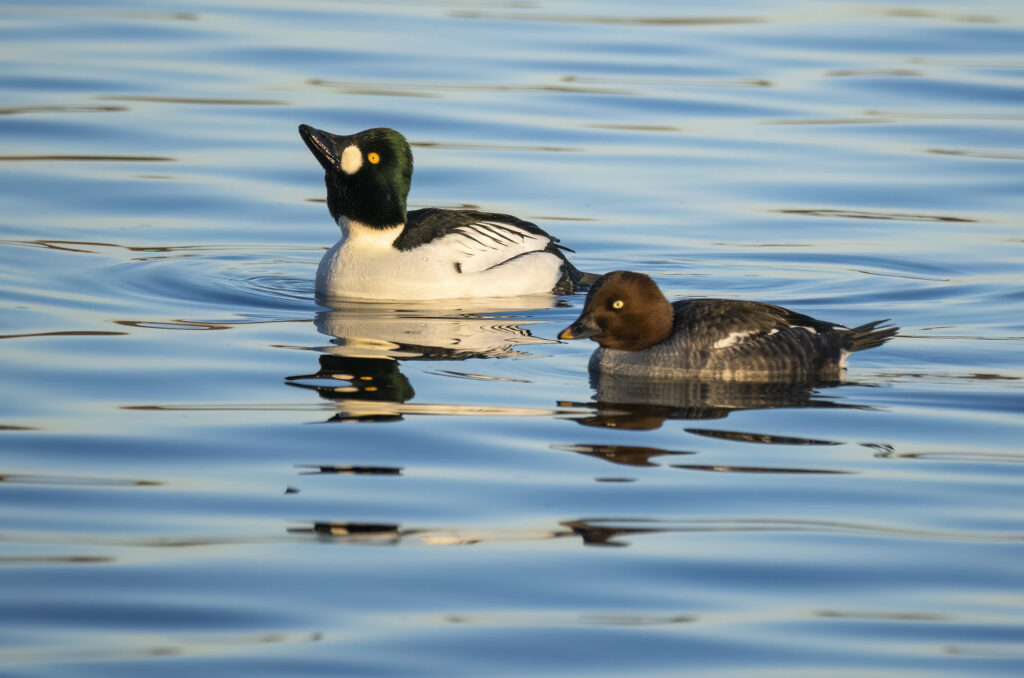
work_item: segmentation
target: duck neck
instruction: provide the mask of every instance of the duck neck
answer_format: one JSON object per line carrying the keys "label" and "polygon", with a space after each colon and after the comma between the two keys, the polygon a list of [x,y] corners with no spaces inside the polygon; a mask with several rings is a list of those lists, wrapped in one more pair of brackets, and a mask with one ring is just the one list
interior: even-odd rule
{"label": "duck neck", "polygon": [[393,247],[394,242],[403,230],[404,224],[400,223],[384,227],[370,226],[356,220],[348,218],[342,215],[338,219],[338,224],[341,231],[341,241],[349,246],[364,249],[384,249]]}

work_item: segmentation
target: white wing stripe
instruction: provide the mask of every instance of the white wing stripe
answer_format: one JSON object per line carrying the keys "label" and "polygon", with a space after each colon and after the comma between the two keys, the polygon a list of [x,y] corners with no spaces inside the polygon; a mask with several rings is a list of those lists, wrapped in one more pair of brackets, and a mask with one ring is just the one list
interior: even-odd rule
{"label": "white wing stripe", "polygon": [[746,337],[758,332],[754,330],[752,331],[744,331],[732,332],[724,338],[717,341],[712,345],[712,349],[723,349],[737,344]]}

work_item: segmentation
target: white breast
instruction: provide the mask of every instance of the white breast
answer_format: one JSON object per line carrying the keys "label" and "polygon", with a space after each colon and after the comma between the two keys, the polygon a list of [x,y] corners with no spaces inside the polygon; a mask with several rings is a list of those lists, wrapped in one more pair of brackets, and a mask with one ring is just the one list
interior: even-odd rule
{"label": "white breast", "polygon": [[470,238],[456,234],[448,235],[408,251],[399,251],[392,246],[401,231],[400,225],[384,231],[341,219],[342,239],[326,252],[319,265],[316,281],[316,291],[319,296],[336,299],[386,300],[516,296],[532,294],[549,294],[561,275],[561,258],[542,249],[547,243],[546,239],[532,237],[496,250],[492,247],[482,247]]}

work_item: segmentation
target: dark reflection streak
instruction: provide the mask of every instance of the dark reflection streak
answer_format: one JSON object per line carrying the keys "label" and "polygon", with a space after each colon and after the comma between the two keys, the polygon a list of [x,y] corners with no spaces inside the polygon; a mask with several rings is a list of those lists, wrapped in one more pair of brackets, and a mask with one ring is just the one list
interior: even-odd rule
{"label": "dark reflection streak", "polygon": [[625,535],[645,534],[668,531],[657,527],[647,528],[627,528],[605,527],[594,525],[584,520],[577,520],[573,521],[564,521],[560,524],[570,529],[573,533],[581,537],[585,546],[603,546],[622,547],[629,546],[628,542],[615,541],[616,538]]}
{"label": "dark reflection streak", "polygon": [[991,15],[972,14],[958,15],[944,15],[938,12],[928,10],[899,8],[887,10],[884,15],[899,18],[911,18],[940,19],[945,18],[951,21],[973,23],[1002,23],[999,18]]}
{"label": "dark reflection streak", "polygon": [[[8,239],[0,239],[0,245],[36,247],[60,251],[66,251],[78,253],[101,254],[96,248],[120,249],[129,252],[172,254],[179,256],[199,256],[191,253],[212,252],[228,252],[237,253],[237,247],[224,245],[177,245],[163,246],[153,245],[135,246],[99,241],[85,241],[50,239],[22,240]],[[307,247],[297,246],[286,248],[293,251],[324,251],[324,247]],[[255,250],[273,249],[277,253],[282,249],[277,246],[266,246],[250,245],[250,249]],[[137,257],[131,261],[149,261],[159,257]]]}
{"label": "dark reflection streak", "polygon": [[16,535],[5,535],[0,532],[0,543],[16,542],[20,544],[34,543],[45,544],[104,546],[120,546],[154,548],[187,548],[213,546],[273,543],[280,543],[286,541],[285,537],[267,535],[256,537],[244,537],[219,535],[209,536],[148,537],[125,537],[117,535],[89,536],[57,531],[53,532],[31,533],[23,532]]}
{"label": "dark reflection streak", "polygon": [[242,105],[267,106],[290,105],[289,101],[270,99],[226,99],[175,97],[123,95],[97,96],[96,99],[101,100],[128,101],[162,103],[202,104],[219,105]]}
{"label": "dark reflection streak", "polygon": [[130,333],[115,331],[86,331],[56,331],[18,334],[0,335],[0,339],[9,339],[39,337],[60,336],[126,336]]}
{"label": "dark reflection streak", "polygon": [[492,376],[448,370],[427,371],[428,373],[440,376],[448,376],[461,379],[487,381],[496,381],[516,383],[533,383],[528,380]]}
{"label": "dark reflection streak", "polygon": [[160,481],[80,477],[68,476],[56,476],[25,474],[0,474],[0,483],[43,485],[82,486],[131,487],[150,487],[164,485]]}
{"label": "dark reflection streak", "polygon": [[783,209],[774,211],[779,213],[821,217],[835,217],[876,220],[913,221],[931,222],[978,223],[976,219],[936,215],[929,215],[894,213],[833,209]]}
{"label": "dark reflection streak", "polygon": [[[123,639],[119,642],[113,641],[109,644],[98,644],[85,648],[67,648],[54,645],[3,650],[0,660],[4,665],[21,664],[44,665],[94,663],[105,665],[123,661],[135,662],[146,659],[172,657],[197,657],[210,656],[212,646],[222,651],[226,648],[249,645],[282,643],[293,644],[316,642],[323,640],[322,632],[271,633],[241,634],[226,631],[214,634],[207,630],[199,640],[186,640],[170,639],[158,645],[141,644],[133,645]],[[143,673],[127,675],[147,675]]]}
{"label": "dark reflection streak", "polygon": [[564,625],[577,626],[581,624],[605,626],[656,626],[696,622],[699,618],[695,616],[683,615],[654,615],[634,614],[630,615],[620,614],[568,614],[563,617],[542,613],[538,616],[500,613],[486,615],[482,614],[449,614],[444,617],[445,623],[474,625],[479,626],[486,625],[506,627],[523,624],[533,627],[539,626],[549,628],[556,625]]}
{"label": "dark reflection streak", "polygon": [[612,130],[635,131],[664,132],[676,132],[681,130],[682,128],[674,126],[658,125],[640,125],[624,124],[602,123],[583,123],[581,126],[585,128],[606,129]]}
{"label": "dark reflection streak", "polygon": [[582,620],[587,623],[606,625],[641,626],[654,625],[660,625],[697,622],[699,618],[695,616],[684,615],[662,616],[628,615],[583,615]]}
{"label": "dark reflection streak", "polygon": [[[1001,534],[994,533],[984,534],[961,532],[943,532],[834,521],[818,520],[751,519],[745,520],[711,519],[690,522],[663,520],[647,518],[592,518],[560,522],[584,538],[585,542],[589,539],[597,540],[614,538],[619,535],[656,533],[743,532],[807,532],[849,534],[866,534],[879,536],[980,542],[1011,543],[1024,542],[1024,534],[1005,533]],[[622,546],[627,544],[616,543],[611,545]]]}
{"label": "dark reflection streak", "polygon": [[402,467],[370,466],[343,466],[321,465],[298,465],[298,468],[314,470],[305,470],[300,472],[301,475],[329,475],[333,474],[342,475],[383,475],[398,476],[402,474]]}
{"label": "dark reflection streak", "polygon": [[891,76],[900,77],[914,77],[923,76],[922,71],[911,69],[891,69],[869,70],[850,70],[835,70],[826,72],[824,77],[849,77],[853,76],[860,77],[887,77]]}
{"label": "dark reflection streak", "polygon": [[180,330],[223,330],[232,329],[231,325],[224,324],[182,320],[166,321],[143,321],[115,320],[114,323],[125,326],[147,329]]}
{"label": "dark reflection streak", "polygon": [[683,431],[696,435],[739,442],[766,444],[797,445],[813,445],[828,446],[841,445],[841,442],[766,434],[708,429],[687,428]]}
{"label": "dark reflection streak", "polygon": [[1014,154],[1006,154],[977,151],[930,148],[926,150],[927,153],[943,155],[984,159],[1011,160],[1024,160],[1024,155]]}
{"label": "dark reflection streak", "polygon": [[503,151],[557,152],[584,152],[582,148],[550,146],[526,146],[466,143],[450,142],[409,142],[412,147],[420,147],[444,149]]}
{"label": "dark reflection streak", "polygon": [[521,21],[596,24],[668,26],[696,26],[765,23],[765,19],[758,17],[625,17],[603,16],[584,16],[487,12],[463,10],[449,12],[450,17],[464,19],[513,20]]}
{"label": "dark reflection streak", "polygon": [[977,122],[982,120],[991,121],[1019,121],[1024,120],[1024,116],[1017,114],[1006,114],[975,112],[969,113],[929,113],[918,111],[906,112],[867,110],[864,115],[877,116],[907,120],[961,120]]}
{"label": "dark reflection streak", "polygon": [[988,380],[1003,380],[1018,381],[1023,378],[1019,377],[988,373],[977,373],[966,375],[956,375],[945,373],[903,373],[895,372],[886,374],[890,377],[933,379],[940,378],[944,379],[977,380],[987,381]]}
{"label": "dark reflection streak", "polygon": [[89,155],[1,155],[0,162],[13,161],[93,161],[126,162],[177,162],[176,158],[156,156],[111,156]]}
{"label": "dark reflection streak", "polygon": [[[312,321],[305,319],[275,319],[269,320],[247,319],[211,322],[179,320],[155,321],[119,320],[111,321],[116,324],[144,329],[173,330],[222,330],[233,329],[238,326],[244,326],[266,324],[275,324],[298,323],[305,324]],[[301,348],[287,345],[270,344],[271,348]]]}
{"label": "dark reflection streak", "polygon": [[76,113],[91,112],[119,112],[128,111],[131,109],[125,106],[49,106],[42,105],[38,106],[27,106],[4,108],[0,108],[0,115],[11,115],[62,112]]}
{"label": "dark reflection streak", "polygon": [[106,14],[127,19],[136,20],[165,21],[200,21],[200,15],[193,12],[162,12],[140,11],[118,10],[96,10],[95,13],[100,14]]}
{"label": "dark reflection streak", "polygon": [[709,244],[714,246],[735,247],[760,248],[783,247],[788,248],[807,247],[811,247],[811,244],[797,243],[754,243],[732,242],[713,242]]}
{"label": "dark reflection streak", "polygon": [[95,254],[99,252],[85,248],[89,247],[122,249],[133,252],[156,252],[167,253],[188,250],[215,250],[209,246],[130,246],[114,243],[91,241],[58,240],[48,239],[38,239],[36,240],[0,240],[0,244],[25,246],[64,251]]}
{"label": "dark reflection streak", "polygon": [[927,613],[899,612],[892,613],[886,612],[871,612],[828,610],[813,611],[814,616],[825,618],[836,618],[866,620],[922,621],[948,621],[954,618],[950,615],[943,615]]}
{"label": "dark reflection streak", "polygon": [[79,555],[77,556],[0,556],[0,566],[7,564],[15,565],[32,564],[50,564],[57,563],[76,564],[83,563],[88,564],[117,562],[114,557],[106,556],[91,556]]}
{"label": "dark reflection streak", "polygon": [[907,459],[942,462],[976,463],[995,464],[1024,464],[1024,456],[1020,455],[982,452],[913,452],[897,453],[891,450],[877,452],[874,456],[880,459]]}
{"label": "dark reflection streak", "polygon": [[441,95],[429,92],[414,92],[407,89],[398,90],[394,89],[390,89],[377,85],[370,85],[363,87],[355,86],[333,87],[332,92],[349,95],[382,96],[402,97],[426,99],[442,99]]}
{"label": "dark reflection streak", "polygon": [[[321,87],[348,94],[384,95],[436,98],[437,95],[425,94],[424,91],[452,91],[456,92],[471,91],[494,92],[547,92],[601,94],[624,96],[635,96],[636,92],[620,89],[562,85],[494,85],[474,83],[393,83],[386,89],[379,89],[374,83],[353,81],[334,81],[319,79],[309,79],[306,84],[315,87]],[[421,142],[412,145],[423,145]]]}
{"label": "dark reflection streak", "polygon": [[28,431],[33,431],[40,430],[36,427],[33,427],[16,425],[0,424],[0,431],[9,431],[13,432]]}
{"label": "dark reflection streak", "polygon": [[[372,412],[383,416],[422,415],[508,417],[552,417],[571,418],[581,416],[581,413],[563,410],[539,409],[480,405],[412,404],[385,401],[370,404],[370,408],[383,408],[383,411]],[[178,405],[145,404],[141,405],[120,405],[117,409],[134,411],[199,412],[280,412],[331,411],[340,408],[351,408],[356,412],[360,406],[366,406],[367,401],[357,398],[350,399],[343,398],[332,403],[299,404],[289,403],[274,403],[258,404],[244,403],[234,404]]]}
{"label": "dark reflection streak", "polygon": [[891,121],[881,118],[831,118],[829,119],[814,119],[792,120],[767,120],[760,123],[766,125],[790,125],[794,126],[809,125],[840,125],[863,124],[878,124],[887,123]]}
{"label": "dark reflection streak", "polygon": [[669,466],[671,468],[702,471],[717,472],[755,473],[778,474],[829,474],[844,475],[854,473],[849,471],[818,469],[794,468],[763,467],[745,466],[717,465],[674,464]]}
{"label": "dark reflection streak", "polygon": [[936,278],[932,277],[903,274],[884,273],[875,271],[869,271],[861,269],[848,269],[853,272],[868,275],[915,280],[920,280],[934,282],[949,282],[951,278]]}
{"label": "dark reflection streak", "polygon": [[[901,332],[900,337],[911,339],[956,340],[1003,341],[1017,341],[1024,340],[1024,335],[1017,336],[994,337],[975,335],[945,335],[929,334],[923,335],[909,334]],[[937,376],[935,375],[907,375],[910,376]]]}
{"label": "dark reflection streak", "polygon": [[580,217],[559,216],[543,215],[527,215],[528,218],[535,220],[562,221],[571,222],[597,222],[600,220],[596,218]]}
{"label": "dark reflection streak", "polygon": [[[757,79],[736,80],[665,78],[642,77],[620,78],[599,78],[571,75],[560,78],[564,82],[586,82],[609,83],[658,87],[700,87],[704,86],[725,87],[772,87],[773,83],[769,80]],[[679,128],[670,126],[616,125],[612,124],[610,128],[629,129],[646,129],[652,131],[678,131]]]}
{"label": "dark reflection streak", "polygon": [[253,411],[266,411],[270,412],[320,410],[329,409],[329,405],[298,405],[290,404],[240,404],[234,405],[230,404],[192,405],[161,405],[157,404],[141,405],[120,405],[118,409],[134,411],[166,411],[170,412],[187,411],[213,412],[217,411],[230,412]]}
{"label": "dark reflection streak", "polygon": [[653,457],[673,455],[692,455],[697,453],[690,451],[675,451],[649,447],[618,445],[595,445],[582,444],[578,445],[551,445],[552,449],[569,451],[598,458],[608,462],[627,466],[642,467],[657,467],[660,465],[650,462]]}

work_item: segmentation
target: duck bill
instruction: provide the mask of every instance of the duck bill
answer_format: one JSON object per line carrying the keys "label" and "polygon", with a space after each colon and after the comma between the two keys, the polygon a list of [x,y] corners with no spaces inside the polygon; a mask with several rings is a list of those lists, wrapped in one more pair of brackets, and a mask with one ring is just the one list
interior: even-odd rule
{"label": "duck bill", "polygon": [[573,323],[558,334],[558,339],[581,339],[594,337],[601,334],[602,330],[594,321],[592,314],[588,313],[582,315]]}
{"label": "duck bill", "polygon": [[321,165],[326,170],[336,167],[343,151],[349,144],[349,138],[336,135],[303,124],[298,127],[300,136]]}

